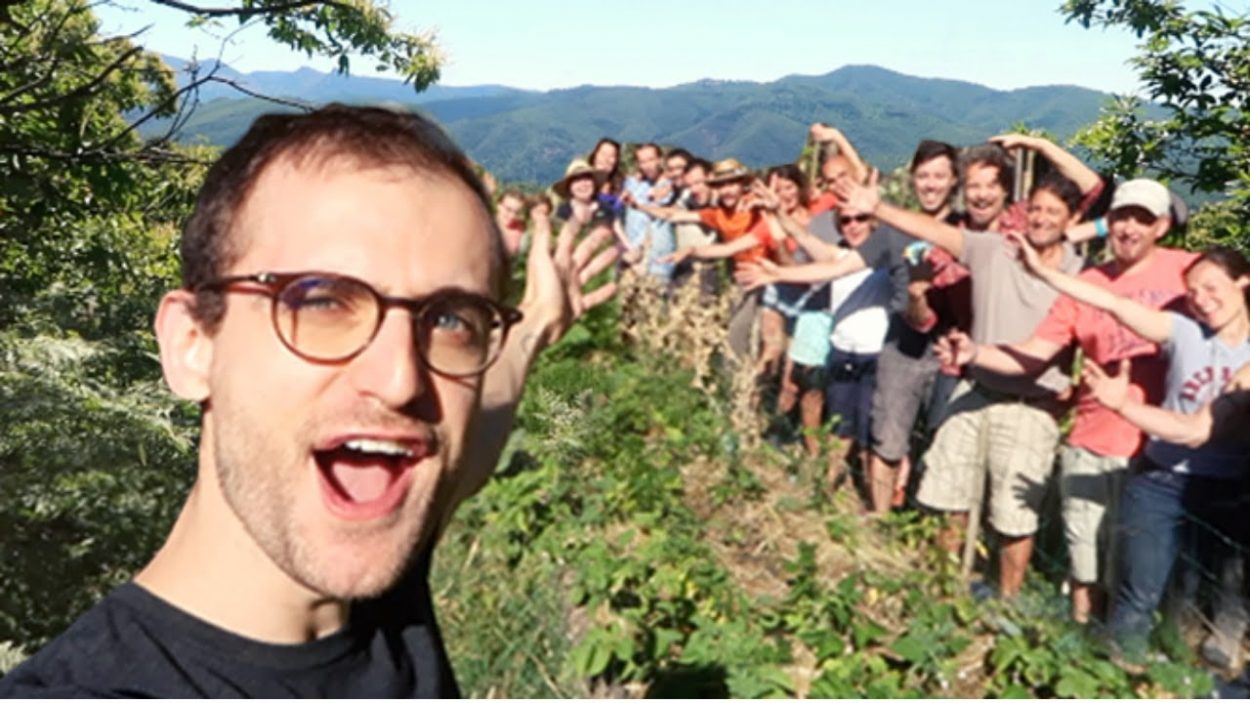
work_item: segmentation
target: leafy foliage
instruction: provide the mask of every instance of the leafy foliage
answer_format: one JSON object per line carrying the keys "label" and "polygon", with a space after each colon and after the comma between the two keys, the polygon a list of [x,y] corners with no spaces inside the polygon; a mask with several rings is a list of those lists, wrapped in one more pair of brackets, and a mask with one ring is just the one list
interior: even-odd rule
{"label": "leafy foliage", "polygon": [[[786,588],[780,598],[746,588],[722,557],[735,538],[720,543],[707,519],[694,512],[687,473],[722,469],[729,481],[715,484],[714,500],[733,513],[773,499],[760,482],[731,478],[767,462],[768,446],[749,454],[722,439],[734,431],[709,395],[688,391],[691,376],[665,355],[618,345],[615,310],[598,310],[537,368],[520,413],[519,426],[492,482],[464,506],[440,548],[433,576],[445,633],[466,692],[473,696],[884,697],[1016,695],[1092,697],[1203,693],[1211,679],[1182,662],[1133,676],[1111,663],[1063,613],[1065,603],[1050,584],[1038,584],[1019,605],[975,602],[966,595],[951,566],[934,554],[901,566],[870,559],[849,565],[834,579],[818,562],[816,543],[803,543],[782,564]],[[825,538],[860,554],[869,541],[884,539],[902,552],[920,552],[931,544],[935,526],[929,518],[902,513],[881,522],[882,537],[869,537],[864,523],[821,500],[797,509],[837,527]]]}
{"label": "leafy foliage", "polygon": [[[193,411],[174,405],[164,389],[153,379],[121,386],[101,381],[97,368],[110,365],[109,350],[99,344],[45,337],[22,338],[7,333],[0,337],[0,468],[0,527],[6,559],[0,561],[0,641],[13,640],[33,648],[65,628],[75,617],[149,558],[164,537],[194,473]],[[154,378],[152,361],[144,376]]]}
{"label": "leafy foliage", "polygon": [[1250,232],[1244,225],[1250,215],[1250,81],[1250,16],[1244,11],[1236,14],[1218,3],[1207,9],[1187,10],[1176,0],[1068,0],[1062,8],[1068,19],[1086,26],[1123,27],[1141,37],[1140,54],[1132,59],[1145,89],[1146,98],[1163,111],[1159,117],[1149,116],[1139,98],[1121,97],[1105,108],[1099,120],[1081,133],[1079,140],[1117,173],[1126,177],[1148,172],[1204,193],[1228,198],[1219,208],[1226,213],[1195,224],[1201,238],[1250,248]]}

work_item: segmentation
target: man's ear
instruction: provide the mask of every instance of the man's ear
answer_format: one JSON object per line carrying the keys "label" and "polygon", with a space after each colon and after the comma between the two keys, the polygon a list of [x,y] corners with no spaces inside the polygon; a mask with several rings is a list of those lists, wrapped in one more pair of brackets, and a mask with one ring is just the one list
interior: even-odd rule
{"label": "man's ear", "polygon": [[1172,226],[1172,222],[1171,218],[1165,215],[1156,219],[1155,230],[1152,234],[1155,241],[1157,242],[1168,234]]}
{"label": "man's ear", "polygon": [[187,400],[202,402],[209,397],[208,373],[213,353],[213,340],[193,314],[194,293],[180,289],[168,293],[162,298],[156,317],[154,327],[160,351],[160,358],[164,376],[168,385],[176,395]]}

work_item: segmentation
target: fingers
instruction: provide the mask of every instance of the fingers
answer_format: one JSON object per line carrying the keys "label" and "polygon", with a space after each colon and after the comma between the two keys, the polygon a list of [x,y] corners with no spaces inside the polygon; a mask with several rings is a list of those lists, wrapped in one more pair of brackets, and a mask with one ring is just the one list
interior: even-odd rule
{"label": "fingers", "polygon": [[581,307],[582,311],[588,310],[612,298],[618,288],[616,282],[610,282],[581,297],[582,302]]}
{"label": "fingers", "polygon": [[579,287],[583,286],[592,279],[613,265],[619,259],[620,251],[613,247],[602,251],[596,256],[585,266],[580,268],[577,282]]}
{"label": "fingers", "polygon": [[1085,358],[1082,370],[1082,378],[1088,385],[1093,386],[1097,385],[1102,382],[1107,378],[1106,372],[1096,363],[1091,358]]}
{"label": "fingers", "polygon": [[574,270],[581,269],[588,260],[596,253],[612,242],[614,238],[612,231],[605,227],[599,227],[594,229],[576,245],[571,254],[571,264]]}
{"label": "fingers", "polygon": [[1030,139],[1028,135],[1017,133],[1006,133],[991,137],[987,140],[991,143],[996,144],[1008,150],[1021,147],[1028,148]]}
{"label": "fingers", "polygon": [[750,289],[762,284],[765,279],[763,275],[758,271],[744,270],[740,268],[734,271],[733,277],[736,283]]}
{"label": "fingers", "polygon": [[553,256],[557,264],[564,265],[568,263],[571,259],[573,246],[579,227],[575,225],[572,221],[568,221],[562,229],[556,239],[555,250]]}
{"label": "fingers", "polygon": [[536,257],[550,256],[552,244],[551,227],[536,227],[534,230],[528,260],[533,262]]}
{"label": "fingers", "polygon": [[1116,375],[1117,378],[1129,378],[1131,371],[1131,359],[1126,358],[1121,361],[1119,371]]}
{"label": "fingers", "polygon": [[733,272],[733,276],[736,282],[745,285],[764,275],[758,264],[751,262],[744,262],[736,265]]}

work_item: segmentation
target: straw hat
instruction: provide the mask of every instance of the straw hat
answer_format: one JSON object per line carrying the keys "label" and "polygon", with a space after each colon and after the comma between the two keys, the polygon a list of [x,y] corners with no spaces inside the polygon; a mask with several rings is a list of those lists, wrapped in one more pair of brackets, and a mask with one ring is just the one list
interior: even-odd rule
{"label": "straw hat", "polygon": [[715,163],[712,173],[707,177],[706,182],[710,185],[714,185],[722,183],[750,178],[752,175],[751,171],[744,166],[738,161],[732,158],[728,158]]}
{"label": "straw hat", "polygon": [[602,172],[594,169],[585,159],[577,158],[572,161],[566,169],[565,176],[551,187],[562,199],[570,199],[569,186],[572,180],[585,176],[593,176],[596,189],[603,183],[605,176]]}

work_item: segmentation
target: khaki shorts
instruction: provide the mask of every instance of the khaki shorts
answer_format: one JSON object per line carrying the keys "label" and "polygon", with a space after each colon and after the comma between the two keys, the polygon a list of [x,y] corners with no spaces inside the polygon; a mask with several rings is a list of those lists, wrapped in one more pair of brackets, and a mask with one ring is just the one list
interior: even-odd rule
{"label": "khaki shorts", "polygon": [[1113,535],[1120,493],[1127,473],[1129,457],[1103,456],[1082,448],[1066,446],[1061,451],[1061,473],[1060,486],[1065,535],[1071,562],[1071,577],[1079,583],[1099,583],[1113,561],[1113,546],[1110,541]]}
{"label": "khaki shorts", "polygon": [[998,533],[1010,537],[1030,536],[1037,531],[1039,511],[1046,491],[1046,481],[1052,471],[1059,432],[1056,420],[1049,412],[1017,400],[993,400],[968,381],[961,381],[952,398],[946,416],[924,458],[927,468],[916,496],[921,504],[940,511],[965,512],[971,510],[977,494],[978,482],[984,481],[988,470],[988,522]]}

